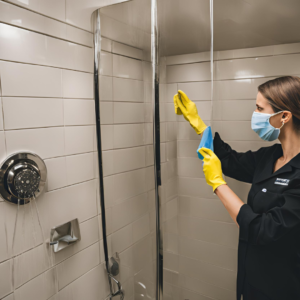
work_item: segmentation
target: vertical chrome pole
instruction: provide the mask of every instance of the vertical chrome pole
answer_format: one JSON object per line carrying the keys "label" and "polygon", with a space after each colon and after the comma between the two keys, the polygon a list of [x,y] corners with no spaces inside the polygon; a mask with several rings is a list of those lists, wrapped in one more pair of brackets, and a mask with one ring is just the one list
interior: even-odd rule
{"label": "vertical chrome pole", "polygon": [[109,275],[109,262],[107,241],[106,226],[105,202],[104,195],[103,169],[102,156],[101,132],[100,119],[100,100],[99,87],[100,89],[99,80],[99,66],[100,62],[101,40],[100,17],[99,9],[93,13],[94,37],[94,86],[95,110],[96,124],[97,146],[99,177],[100,206],[101,208],[102,233],[103,237],[103,245],[105,260],[105,264],[108,276],[108,280],[110,288],[110,293],[112,296],[113,292],[111,278]]}
{"label": "vertical chrome pole", "polygon": [[159,55],[158,46],[159,36],[157,16],[157,0],[151,0],[151,51],[152,73],[152,96],[153,118],[153,143],[154,165],[155,198],[156,210],[156,300],[160,300],[163,299],[163,255],[161,239],[160,228],[160,207],[159,192],[158,188],[161,184],[160,154],[160,129],[159,106]]}

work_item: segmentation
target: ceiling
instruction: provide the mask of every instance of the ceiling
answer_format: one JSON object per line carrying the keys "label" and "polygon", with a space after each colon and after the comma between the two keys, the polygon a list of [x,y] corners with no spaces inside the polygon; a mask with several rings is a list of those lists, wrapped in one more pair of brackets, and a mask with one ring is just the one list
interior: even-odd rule
{"label": "ceiling", "polygon": [[[300,42],[300,0],[214,0],[214,50],[226,50],[257,47],[279,44]],[[158,0],[158,14],[160,34],[160,42],[159,46],[161,55],[175,55],[208,51],[210,48],[210,13],[209,0]],[[129,2],[115,5],[114,9],[102,9],[101,11],[113,18],[141,29],[150,33],[150,0],[134,0]],[[119,10],[115,7],[119,5]]]}

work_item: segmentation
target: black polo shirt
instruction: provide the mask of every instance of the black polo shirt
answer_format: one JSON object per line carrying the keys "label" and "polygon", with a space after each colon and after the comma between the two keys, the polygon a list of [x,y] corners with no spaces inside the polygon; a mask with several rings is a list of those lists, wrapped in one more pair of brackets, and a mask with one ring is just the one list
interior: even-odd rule
{"label": "black polo shirt", "polygon": [[248,151],[244,153],[237,152],[221,139],[217,131],[214,138],[214,152],[221,161],[223,174],[234,179],[252,184],[247,200],[247,204],[242,205],[236,219],[239,226],[237,287],[237,300],[240,300],[245,277],[247,273],[247,281],[254,287],[273,300],[293,300],[300,299],[300,152],[273,174],[274,165],[277,159],[283,155],[282,147],[279,142],[268,147],[263,147],[255,151]]}

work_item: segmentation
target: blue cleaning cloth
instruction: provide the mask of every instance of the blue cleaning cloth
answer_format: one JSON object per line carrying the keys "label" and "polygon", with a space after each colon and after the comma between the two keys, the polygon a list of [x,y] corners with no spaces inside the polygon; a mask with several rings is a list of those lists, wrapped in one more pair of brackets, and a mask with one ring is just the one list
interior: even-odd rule
{"label": "blue cleaning cloth", "polygon": [[213,151],[214,151],[213,144],[213,140],[211,127],[209,126],[207,126],[207,127],[204,131],[202,135],[202,137],[199,146],[197,150],[197,152],[199,159],[203,160],[205,158],[199,153],[199,149],[203,147],[210,149]]}

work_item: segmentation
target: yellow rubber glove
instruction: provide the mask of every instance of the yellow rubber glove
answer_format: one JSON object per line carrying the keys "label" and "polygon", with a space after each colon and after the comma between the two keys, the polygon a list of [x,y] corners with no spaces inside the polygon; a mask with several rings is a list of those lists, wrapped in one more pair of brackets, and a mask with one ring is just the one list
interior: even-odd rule
{"label": "yellow rubber glove", "polygon": [[178,89],[178,93],[174,95],[173,99],[174,103],[175,112],[178,116],[179,115],[183,114],[184,118],[188,121],[189,121],[191,126],[194,128],[197,133],[197,134],[201,134],[207,127],[203,121],[198,114],[197,108],[194,102],[191,101],[183,91],[179,90]]}
{"label": "yellow rubber glove", "polygon": [[222,174],[222,170],[221,163],[219,159],[212,150],[204,147],[203,147],[199,149],[199,151],[204,158],[203,161],[203,169],[205,176],[207,184],[211,185],[213,189],[213,192],[219,186],[225,184],[227,184],[223,178]]}

